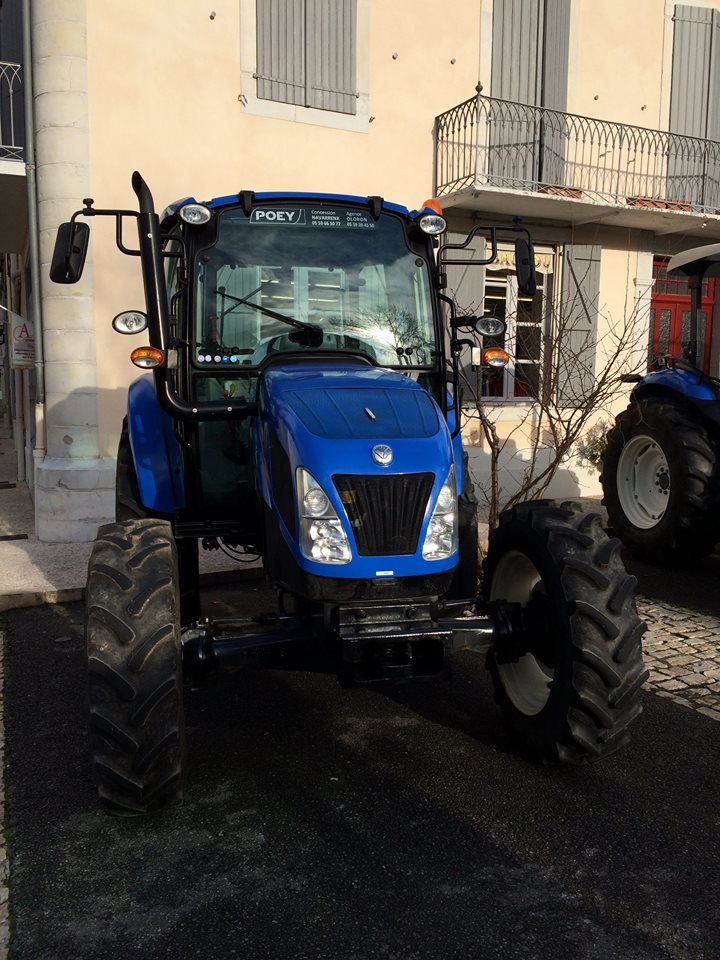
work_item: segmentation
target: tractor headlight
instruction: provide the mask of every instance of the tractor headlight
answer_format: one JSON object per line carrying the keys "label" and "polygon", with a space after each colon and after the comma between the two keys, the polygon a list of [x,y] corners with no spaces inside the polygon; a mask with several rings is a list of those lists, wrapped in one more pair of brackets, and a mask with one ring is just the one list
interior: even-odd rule
{"label": "tractor headlight", "polygon": [[190,203],[180,208],[179,215],[183,221],[191,225],[201,225],[207,223],[211,218],[211,211],[204,204]]}
{"label": "tractor headlight", "polygon": [[312,475],[304,467],[298,467],[296,474],[299,522],[299,537],[301,553],[307,558],[320,563],[344,564],[353,559],[347,536],[340,520],[327,495]]}
{"label": "tractor headlight", "polygon": [[458,524],[457,513],[457,498],[454,467],[451,467],[446,480],[440,491],[429,523],[422,550],[423,559],[434,560],[447,559],[456,551],[458,538],[457,533]]}

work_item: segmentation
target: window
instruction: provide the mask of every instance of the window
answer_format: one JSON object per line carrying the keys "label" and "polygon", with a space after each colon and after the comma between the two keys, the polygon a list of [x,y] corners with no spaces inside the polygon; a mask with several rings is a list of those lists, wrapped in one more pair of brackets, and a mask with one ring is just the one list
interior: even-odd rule
{"label": "window", "polygon": [[257,0],[256,12],[257,36],[257,98],[352,115],[357,114],[356,49],[357,23],[356,0]]}
{"label": "window", "polygon": [[[540,397],[549,384],[545,377],[550,376],[558,405],[571,408],[584,405],[594,382],[595,371],[601,252],[600,245],[568,244],[558,249],[535,245],[537,293],[531,298],[519,295],[514,267],[514,252],[510,245],[499,245],[499,256],[495,264],[471,266],[472,260],[482,259],[487,252],[480,237],[464,253],[469,266],[448,265],[448,293],[456,302],[459,314],[471,315],[489,314],[504,319],[508,328],[501,338],[484,338],[482,346],[502,346],[511,357],[506,369],[482,370],[471,365],[470,351],[466,349],[461,359],[466,406],[475,406],[478,397],[487,398],[490,402],[529,401]],[[462,233],[451,231],[448,238],[452,243],[464,238]]]}
{"label": "window", "polygon": [[[539,396],[542,385],[542,373],[545,360],[544,346],[551,323],[555,284],[555,251],[550,247],[536,247],[537,292],[533,298],[519,294],[514,266],[514,251],[511,245],[500,244],[497,262],[484,266],[448,266],[448,292],[455,299],[460,314],[483,314],[495,316],[505,321],[507,328],[503,337],[483,338],[482,347],[501,346],[511,355],[507,368],[491,370],[471,366],[469,350],[462,357],[466,404],[475,405],[477,396],[499,401],[511,400],[527,401]],[[485,255],[482,245],[475,243],[469,250],[468,263]],[[452,234],[450,238],[453,242],[462,237]]]}
{"label": "window", "polygon": [[481,396],[501,400],[526,400],[538,397],[541,389],[544,339],[550,323],[553,294],[554,256],[550,249],[536,251],[537,292],[533,298],[519,294],[514,267],[514,254],[510,248],[500,249],[498,262],[486,266],[483,313],[503,319],[508,326],[503,337],[484,338],[483,346],[501,346],[510,354],[510,363],[503,369],[476,371]]}

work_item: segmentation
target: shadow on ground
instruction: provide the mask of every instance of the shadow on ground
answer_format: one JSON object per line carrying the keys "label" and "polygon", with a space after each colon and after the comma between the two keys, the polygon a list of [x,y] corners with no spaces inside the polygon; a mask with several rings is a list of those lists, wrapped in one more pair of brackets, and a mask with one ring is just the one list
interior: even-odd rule
{"label": "shadow on ground", "polygon": [[641,596],[673,605],[691,609],[696,612],[720,617],[720,553],[717,552],[685,566],[663,567],[652,566],[635,560],[625,550],[624,559],[628,571],[638,578],[637,594]]}

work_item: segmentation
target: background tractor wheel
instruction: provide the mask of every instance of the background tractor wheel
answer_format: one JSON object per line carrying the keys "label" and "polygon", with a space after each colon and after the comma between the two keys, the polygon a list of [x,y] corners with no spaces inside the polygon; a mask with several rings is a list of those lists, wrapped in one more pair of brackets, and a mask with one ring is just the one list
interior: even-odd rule
{"label": "background tractor wheel", "polygon": [[720,462],[717,437],[706,428],[695,412],[680,403],[665,399],[653,398],[634,404],[617,417],[615,426],[608,434],[601,475],[605,504],[612,529],[635,556],[650,563],[682,562],[707,555],[720,539]]}
{"label": "background tractor wheel", "polygon": [[501,514],[500,526],[492,533],[484,573],[483,592],[486,600],[518,604],[522,609],[521,618],[514,616],[515,628],[489,651],[487,661],[498,702],[512,728],[534,755],[544,761],[587,762],[601,759],[626,744],[629,725],[641,713],[640,688],[647,676],[642,663],[641,637],[646,627],[637,614],[634,599],[635,578],[627,575],[619,555],[620,541],[606,537],[597,514],[584,514],[578,504],[537,501],[523,504]]}
{"label": "background tractor wheel", "polygon": [[183,757],[182,676],[177,556],[169,522],[153,519],[139,519],[101,526],[91,555],[87,587],[87,616],[86,629],[90,711],[90,732],[94,771],[101,803],[113,814],[125,816],[140,815],[181,802]]}

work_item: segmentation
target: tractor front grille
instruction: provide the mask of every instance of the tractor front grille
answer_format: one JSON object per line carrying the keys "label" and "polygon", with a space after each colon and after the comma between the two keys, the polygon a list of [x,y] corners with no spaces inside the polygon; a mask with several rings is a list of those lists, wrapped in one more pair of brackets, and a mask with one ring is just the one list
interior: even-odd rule
{"label": "tractor front grille", "polygon": [[376,476],[358,476],[334,475],[333,480],[346,510],[353,531],[358,553],[363,556],[412,554],[416,552],[421,527],[434,479],[432,472],[419,474]]}

